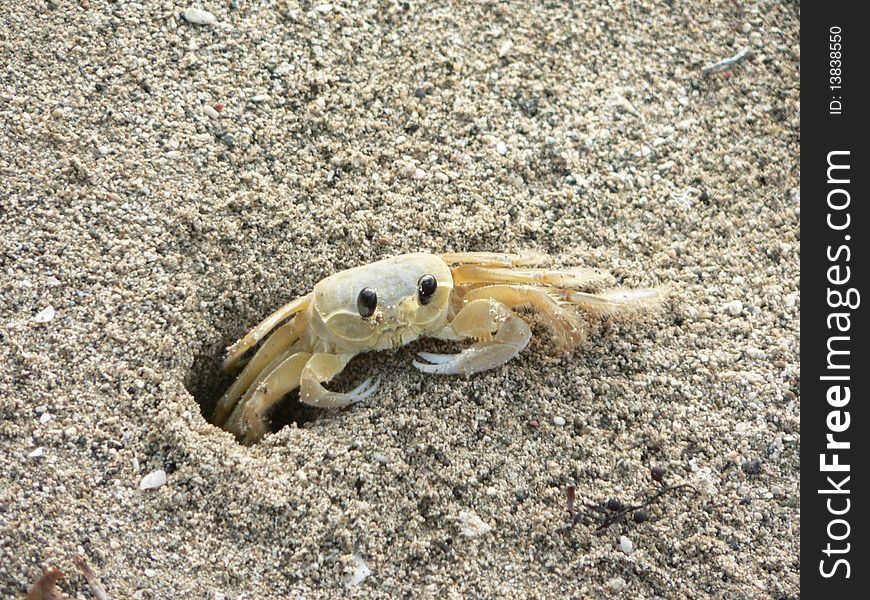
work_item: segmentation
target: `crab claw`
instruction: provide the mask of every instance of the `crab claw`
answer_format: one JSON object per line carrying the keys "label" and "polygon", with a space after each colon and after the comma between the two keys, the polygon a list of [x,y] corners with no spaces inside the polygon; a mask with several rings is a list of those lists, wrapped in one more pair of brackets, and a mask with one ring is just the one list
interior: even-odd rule
{"label": "crab claw", "polygon": [[508,344],[488,344],[465,349],[457,354],[441,354],[417,353],[420,357],[433,364],[424,363],[414,360],[413,365],[422,372],[433,374],[471,374],[486,370],[503,364],[518,354],[520,350],[516,347]]}
{"label": "crab claw", "polygon": [[495,330],[495,335],[468,348],[457,354],[438,354],[419,352],[418,356],[427,362],[413,361],[413,365],[422,372],[434,374],[470,374],[496,367],[510,360],[526,347],[531,337],[531,331],[528,325],[520,318],[496,301],[488,299],[474,300],[462,310],[453,322],[452,326],[460,336],[478,337]]}

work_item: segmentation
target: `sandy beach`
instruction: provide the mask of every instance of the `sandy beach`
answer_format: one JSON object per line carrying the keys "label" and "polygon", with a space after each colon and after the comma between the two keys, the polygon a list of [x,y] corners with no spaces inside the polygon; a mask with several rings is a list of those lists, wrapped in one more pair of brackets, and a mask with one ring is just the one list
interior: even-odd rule
{"label": "sandy beach", "polygon": [[[0,17],[0,597],[19,598],[52,565],[66,573],[57,586],[72,599],[96,597],[72,557],[82,555],[112,599],[478,598],[789,599],[799,598],[800,302],[799,3],[791,2],[344,2],[126,2],[2,1]],[[249,448],[209,422],[215,402],[231,380],[218,369],[225,348],[266,315],[334,272],[405,252],[547,252],[555,265],[605,268],[624,287],[668,286],[670,297],[662,310],[635,322],[595,321],[585,344],[569,355],[555,354],[539,321],[530,347],[504,367],[467,377],[424,375],[411,366],[417,351],[455,351],[463,345],[423,339],[401,349],[359,356],[329,387],[347,391],[372,374],[382,378],[378,395],[339,413],[305,408],[291,397],[274,416],[274,433]]]}

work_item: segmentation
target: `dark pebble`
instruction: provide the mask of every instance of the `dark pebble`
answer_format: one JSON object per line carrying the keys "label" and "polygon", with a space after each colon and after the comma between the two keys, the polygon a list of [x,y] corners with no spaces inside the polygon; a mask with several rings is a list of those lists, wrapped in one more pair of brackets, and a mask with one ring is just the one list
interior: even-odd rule
{"label": "dark pebble", "polygon": [[526,104],[524,108],[525,114],[529,117],[533,117],[537,115],[539,106],[539,102],[537,97],[532,97]]}
{"label": "dark pebble", "polygon": [[426,93],[425,89],[421,87],[417,87],[414,93],[416,97],[421,99],[426,97]]}
{"label": "dark pebble", "polygon": [[516,499],[520,502],[522,502],[528,499],[529,495],[528,491],[524,489],[520,489],[515,491],[515,495]]}
{"label": "dark pebble", "polygon": [[658,482],[663,482],[664,468],[660,466],[654,466],[651,470],[651,475],[652,479]]}
{"label": "dark pebble", "polygon": [[634,521],[639,524],[644,522],[648,520],[648,513],[644,510],[640,510],[635,512],[633,516]]}
{"label": "dark pebble", "polygon": [[226,134],[228,135],[223,136],[223,140],[226,145],[231,148],[234,146],[234,139],[232,135]]}
{"label": "dark pebble", "polygon": [[623,505],[619,499],[615,498],[610,498],[606,504],[607,509],[613,511],[618,511],[622,509]]}
{"label": "dark pebble", "polygon": [[760,459],[755,459],[751,461],[744,462],[742,466],[742,470],[749,475],[756,475],[761,473],[762,464]]}

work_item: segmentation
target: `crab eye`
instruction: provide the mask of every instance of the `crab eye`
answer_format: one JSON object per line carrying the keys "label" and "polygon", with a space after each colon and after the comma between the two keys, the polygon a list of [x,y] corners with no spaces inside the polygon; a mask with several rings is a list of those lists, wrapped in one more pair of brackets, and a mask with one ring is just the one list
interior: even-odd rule
{"label": "crab eye", "polygon": [[437,289],[437,280],[432,274],[425,274],[418,281],[417,287],[418,291],[418,300],[421,305],[425,305],[429,304]]}
{"label": "crab eye", "polygon": [[360,316],[365,319],[371,317],[374,313],[377,306],[377,293],[370,288],[365,288],[360,291],[357,300],[357,306]]}

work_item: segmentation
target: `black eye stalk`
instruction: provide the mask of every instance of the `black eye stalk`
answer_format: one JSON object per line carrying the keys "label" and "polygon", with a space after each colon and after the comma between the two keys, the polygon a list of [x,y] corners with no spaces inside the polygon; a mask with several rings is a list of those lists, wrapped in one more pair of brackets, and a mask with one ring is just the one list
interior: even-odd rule
{"label": "black eye stalk", "polygon": [[428,305],[431,301],[437,289],[437,280],[432,274],[425,274],[418,281],[417,287],[418,291],[418,300],[421,305]]}
{"label": "black eye stalk", "polygon": [[358,295],[357,304],[358,312],[362,318],[367,319],[373,315],[377,307],[377,293],[373,290],[369,288],[363,288]]}

